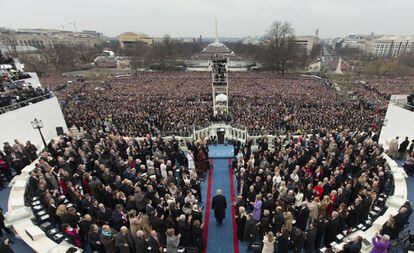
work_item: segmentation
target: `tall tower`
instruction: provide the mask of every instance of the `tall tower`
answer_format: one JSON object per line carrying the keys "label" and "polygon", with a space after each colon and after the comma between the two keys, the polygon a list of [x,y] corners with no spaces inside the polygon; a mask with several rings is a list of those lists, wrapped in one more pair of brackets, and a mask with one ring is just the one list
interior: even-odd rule
{"label": "tall tower", "polygon": [[219,43],[218,36],[218,32],[217,19],[215,19],[215,43]]}
{"label": "tall tower", "polygon": [[228,71],[226,66],[227,62],[227,58],[222,56],[221,57],[216,55],[217,56],[212,56],[212,90],[213,106],[214,116],[223,115],[228,114]]}

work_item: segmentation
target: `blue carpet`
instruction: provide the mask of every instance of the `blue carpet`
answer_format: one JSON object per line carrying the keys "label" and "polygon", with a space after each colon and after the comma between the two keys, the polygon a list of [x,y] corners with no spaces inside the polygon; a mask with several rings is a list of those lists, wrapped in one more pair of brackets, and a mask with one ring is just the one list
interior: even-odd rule
{"label": "blue carpet", "polygon": [[215,220],[213,211],[210,212],[209,228],[208,235],[208,242],[207,253],[229,253],[233,252],[232,222],[231,219],[231,203],[227,159],[213,159],[213,165],[212,188],[211,197],[215,196],[217,189],[222,189],[222,194],[226,197],[227,205],[226,213],[226,217],[223,222],[222,226],[218,227]]}
{"label": "blue carpet", "polygon": [[234,155],[234,149],[232,145],[209,145],[209,157],[212,158],[232,158]]}
{"label": "blue carpet", "polygon": [[[34,252],[25,242],[20,239],[15,237],[14,234],[7,235],[4,231],[4,236],[8,236],[13,243],[13,244],[10,245],[14,252],[19,253],[29,253]],[[3,212],[4,214],[7,212],[8,208],[8,201],[11,188],[7,186],[7,188],[2,190],[0,193],[0,207],[3,208]]]}

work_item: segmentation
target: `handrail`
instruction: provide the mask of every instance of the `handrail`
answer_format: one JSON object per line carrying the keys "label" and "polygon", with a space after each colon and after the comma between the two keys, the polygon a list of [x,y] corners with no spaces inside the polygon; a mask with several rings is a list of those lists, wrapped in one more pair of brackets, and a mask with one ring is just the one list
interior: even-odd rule
{"label": "handrail", "polygon": [[9,111],[21,108],[27,105],[22,105],[32,101],[37,100],[40,98],[45,98],[34,103],[36,103],[55,96],[53,92],[51,91],[49,91],[49,93],[34,97],[30,98],[26,100],[14,103],[10,105],[5,105],[7,106],[0,107],[0,114],[5,113]]}

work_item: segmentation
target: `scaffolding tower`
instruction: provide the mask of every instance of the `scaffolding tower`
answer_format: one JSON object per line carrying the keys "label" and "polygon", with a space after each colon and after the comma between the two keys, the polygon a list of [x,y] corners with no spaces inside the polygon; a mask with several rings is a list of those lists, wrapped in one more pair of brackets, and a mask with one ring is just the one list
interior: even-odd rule
{"label": "scaffolding tower", "polygon": [[228,71],[226,66],[227,62],[227,58],[221,56],[217,56],[212,57],[212,90],[213,106],[214,116],[221,115],[226,115],[228,112],[228,104],[229,100],[228,93]]}

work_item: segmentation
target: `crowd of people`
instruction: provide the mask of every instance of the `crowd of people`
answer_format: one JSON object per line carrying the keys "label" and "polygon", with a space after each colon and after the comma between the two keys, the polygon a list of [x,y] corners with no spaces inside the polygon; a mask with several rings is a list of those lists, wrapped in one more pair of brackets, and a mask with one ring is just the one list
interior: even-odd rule
{"label": "crowd of people", "polygon": [[250,135],[271,134],[288,131],[303,132],[322,127],[332,128],[338,126],[357,128],[374,125],[380,127],[377,123],[385,116],[386,102],[379,103],[366,101],[368,91],[364,91],[355,98],[339,92],[325,80],[294,76],[281,77],[269,72],[229,73],[229,114],[225,117],[214,117],[212,109],[211,86],[211,73],[173,72],[145,72],[138,77],[120,78],[109,78],[105,80],[87,83],[74,83],[57,93],[62,103],[63,110],[69,126],[74,126],[88,130],[98,127],[105,131],[114,130],[124,135],[141,136],[147,133],[166,135],[191,135],[194,127],[206,126],[213,121],[225,121],[236,127],[247,129]]}
{"label": "crowd of people", "polygon": [[161,252],[165,247],[170,252],[177,252],[177,248],[185,248],[194,252],[202,252],[204,247],[203,230],[202,200],[199,177],[208,167],[208,148],[203,144],[188,143],[189,152],[185,156],[176,140],[165,142],[161,139],[154,141],[149,135],[142,141],[92,130],[83,138],[72,138],[64,135],[58,140],[51,141],[47,148],[40,156],[39,162],[31,173],[28,186],[28,198],[38,197],[45,210],[50,215],[50,222],[63,232],[74,245],[85,249],[90,248],[95,251],[108,253]]}
{"label": "crowd of people", "polygon": [[[108,253],[175,252],[180,248],[186,248],[188,252],[204,252],[203,204],[200,181],[210,167],[207,142],[187,143],[188,151],[184,154],[177,139],[166,141],[159,136],[190,136],[195,127],[205,126],[215,121],[225,121],[236,127],[247,129],[250,135],[285,133],[284,139],[277,137],[271,145],[264,137],[258,141],[258,150],[252,150],[252,142],[248,139],[244,145],[235,141],[235,158],[232,166],[237,180],[237,200],[235,204],[238,239],[247,243],[249,251],[260,243],[264,253],[302,252],[309,253],[323,246],[329,247],[339,233],[348,234],[361,223],[367,224],[372,205],[385,205],[379,199],[383,194],[388,195],[392,190],[392,175],[383,156],[384,150],[378,143],[380,123],[384,116],[388,98],[375,90],[363,85],[352,87],[352,95],[342,92],[325,80],[294,76],[279,77],[269,72],[231,73],[229,77],[230,111],[228,116],[213,117],[210,73],[168,72],[146,72],[137,77],[114,78],[69,83],[56,92],[69,127],[74,126],[86,130],[83,137],[62,136],[52,141],[42,153],[29,178],[27,200],[38,198],[49,217],[48,221],[68,238],[73,245],[84,249]],[[25,146],[16,140],[14,144],[5,143],[0,156],[2,175],[10,181],[13,169],[18,175],[27,164],[37,159],[37,148],[28,141]],[[393,241],[407,222],[412,210],[410,204],[406,204],[384,226],[380,234],[373,239],[373,246],[382,249]],[[344,245],[346,250],[352,253],[359,252],[362,246],[362,238],[358,237]],[[219,192],[213,206],[224,205]],[[132,137],[144,137],[140,141]]]}
{"label": "crowd of people", "polygon": [[203,125],[207,123],[212,112],[211,92],[209,88],[209,80],[206,75],[200,77],[193,73],[186,73],[172,72],[170,73],[146,73],[139,77],[133,78],[112,78],[106,81],[91,83],[74,83],[56,94],[62,102],[63,111],[69,127],[74,126],[81,127],[87,130],[96,128],[100,128],[104,130],[113,129],[124,135],[135,136],[143,136],[148,133],[163,133],[163,135],[180,135],[187,136],[191,134],[194,126]]}
{"label": "crowd of people", "polygon": [[32,103],[38,102],[45,99],[49,97],[44,95],[51,95],[48,89],[40,87],[34,87],[29,83],[25,83],[27,82],[23,79],[30,78],[30,75],[24,72],[17,70],[12,59],[4,59],[0,58],[0,64],[2,67],[0,71],[0,114],[26,105]]}
{"label": "crowd of people", "polygon": [[413,92],[414,88],[414,80],[401,78],[397,79],[383,78],[379,78],[381,79],[370,79],[365,82],[364,81],[364,86],[368,89],[370,89],[383,96],[387,98],[388,98],[392,95],[397,95],[410,94]]}
{"label": "crowd of people", "polygon": [[[330,244],[336,240],[336,235],[344,232],[348,234],[361,223],[369,226],[369,214],[373,205],[384,206],[378,199],[383,194],[388,195],[392,189],[392,175],[383,156],[384,149],[377,143],[378,135],[370,130],[366,132],[348,130],[342,127],[335,130],[319,130],[312,133],[310,137],[303,136],[296,139],[288,136],[284,140],[276,139],[271,151],[266,139],[260,140],[258,152],[252,152],[248,143],[243,146],[235,144],[236,161],[233,165],[237,181],[237,189],[236,218],[238,239],[246,242],[250,250],[258,240],[263,242],[263,252],[272,253],[277,246],[277,252],[282,253],[292,250],[296,252],[311,252],[323,246],[330,248]],[[390,218],[392,225],[384,225],[382,233],[395,242],[399,233],[408,222],[408,218],[412,211],[408,202],[402,207],[397,215]],[[351,252],[360,252],[362,237],[357,237],[354,241],[346,243],[345,248]]]}
{"label": "crowd of people", "polygon": [[[50,142],[46,150],[41,153],[39,161],[30,175],[27,193],[29,199],[37,196],[50,218],[50,222],[64,233],[76,247],[109,253],[116,252],[130,253],[137,252],[177,252],[178,248],[185,248],[190,252],[202,252],[204,248],[202,201],[200,179],[209,168],[208,147],[203,143],[187,143],[188,153],[182,152],[178,140],[165,141],[161,138],[155,140],[148,134],[141,142],[136,139],[91,129],[82,139],[64,136]],[[388,195],[392,189],[392,175],[383,156],[384,150],[378,143],[378,134],[370,128],[367,132],[339,128],[331,130],[322,128],[296,138],[289,134],[282,139],[277,137],[271,146],[264,137],[259,141],[257,150],[252,150],[252,142],[248,140],[244,145],[235,141],[235,158],[232,165],[237,182],[236,222],[238,239],[246,242],[250,250],[260,241],[263,253],[272,253],[277,247],[277,252],[311,252],[336,240],[336,235],[344,232],[348,234],[361,223],[369,225],[369,214],[373,205],[380,206],[386,204],[378,200],[383,194]],[[384,226],[374,245],[392,243],[404,227],[412,210],[408,202]],[[361,248],[362,237],[358,237],[344,245],[346,250],[357,253]],[[21,145],[17,143],[13,147],[6,145],[3,152],[21,149]]]}
{"label": "crowd of people", "polygon": [[0,150],[0,189],[6,188],[5,181],[11,181],[14,173],[18,175],[21,174],[22,169],[37,159],[37,147],[29,141],[24,144],[18,141],[19,140],[14,140],[13,146],[6,142],[3,145],[3,150]]}
{"label": "crowd of people", "polygon": [[26,86],[18,86],[12,85],[14,86],[0,87],[1,96],[0,94],[0,113],[4,113],[8,111],[16,109],[29,104],[36,103],[51,97],[52,95],[47,88],[38,87],[34,88],[34,87],[30,85]]}

